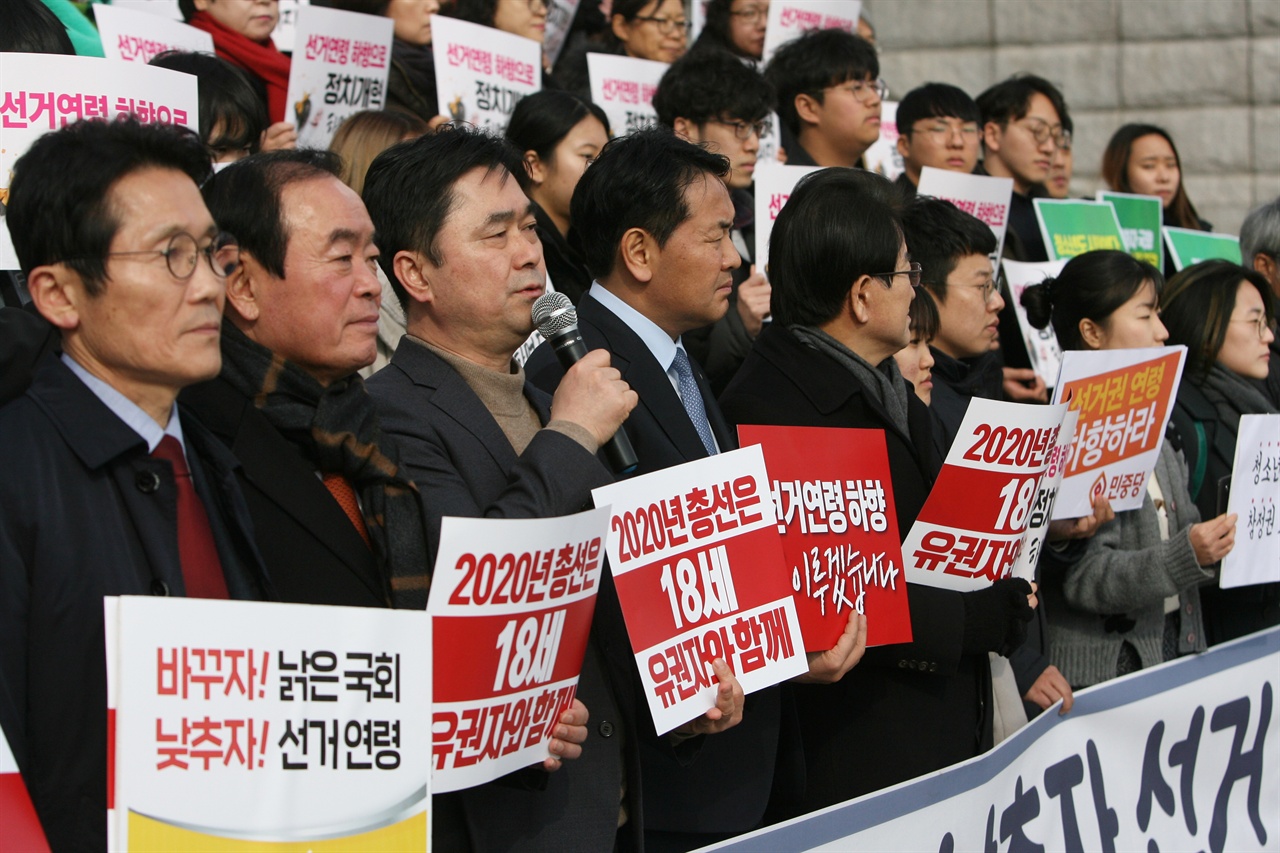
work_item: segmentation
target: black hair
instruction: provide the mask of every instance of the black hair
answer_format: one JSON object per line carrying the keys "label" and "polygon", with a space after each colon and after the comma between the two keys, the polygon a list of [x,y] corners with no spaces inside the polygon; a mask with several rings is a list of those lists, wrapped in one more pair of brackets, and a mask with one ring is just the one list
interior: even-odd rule
{"label": "black hair", "polygon": [[1202,262],[1186,268],[1172,277],[1161,295],[1161,318],[1169,333],[1169,343],[1187,345],[1186,374],[1194,380],[1202,380],[1214,365],[1225,341],[1240,283],[1246,281],[1253,285],[1261,295],[1266,319],[1269,324],[1275,317],[1275,303],[1269,282],[1261,273],[1226,260],[1217,259]]}
{"label": "black hair", "polygon": [[867,171],[836,167],[811,173],[800,180],[779,213],[771,233],[768,272],[772,288],[771,307],[774,320],[784,325],[820,326],[838,315],[854,283],[861,277],[896,270],[903,239],[901,190],[882,176]]}
{"label": "black hair", "polygon": [[184,21],[188,22],[193,18],[197,11],[195,7],[194,0],[178,0],[178,5]]}
{"label": "black hair", "polygon": [[5,0],[0,5],[0,53],[30,53],[72,55],[76,53],[65,26],[50,9],[39,0]]}
{"label": "black hair", "polygon": [[940,316],[935,301],[926,288],[920,288],[915,291],[914,297],[909,308],[909,326],[913,338],[918,338],[927,342],[937,336],[941,326]]}
{"label": "black hair", "polygon": [[332,8],[340,10],[385,17],[389,8],[391,0],[311,0],[311,5]]}
{"label": "black hair", "polygon": [[206,203],[220,227],[237,236],[242,252],[250,253],[266,271],[277,278],[285,278],[284,262],[290,237],[287,229],[282,202],[283,190],[289,185],[325,177],[340,179],[342,162],[338,154],[318,148],[266,152],[251,156],[231,164],[208,181],[203,190]]}
{"label": "black hair", "polygon": [[568,91],[547,89],[527,96],[519,101],[513,111],[505,132],[505,138],[521,152],[533,151],[544,161],[551,157],[555,149],[568,133],[585,118],[592,116],[600,121],[608,136],[609,122],[604,110],[594,103]]}
{"label": "black hair", "polygon": [[698,38],[690,48],[690,52],[713,48],[730,52],[735,56],[741,55],[733,46],[729,33],[731,14],[732,0],[707,0],[703,28]]}
{"label": "black hair", "polygon": [[612,140],[602,149],[594,164],[587,169],[576,188],[571,201],[570,220],[573,224],[568,239],[581,253],[589,273],[598,280],[607,277],[613,270],[623,233],[632,228],[642,228],[663,247],[673,232],[691,215],[684,197],[685,189],[700,179],[710,176],[723,180],[731,171],[728,159],[677,137],[669,128],[658,127]]}
{"label": "black hair", "polygon": [[988,88],[976,100],[983,125],[994,122],[1004,128],[1009,122],[1019,120],[1027,116],[1033,96],[1038,93],[1049,99],[1058,115],[1063,128],[1068,131],[1073,131],[1073,125],[1063,96],[1059,89],[1043,78],[1028,74],[1015,75]]}
{"label": "black hair", "polygon": [[[247,149],[253,154],[258,151],[262,134],[269,125],[267,109],[243,70],[212,54],[180,51],[167,51],[156,56],[148,64],[193,75],[198,79],[199,133],[212,154]],[[212,135],[216,127],[219,131],[216,138]]]}
{"label": "black hair", "polygon": [[896,120],[900,135],[910,135],[913,125],[920,120],[931,118],[955,118],[965,122],[980,123],[981,114],[975,101],[963,90],[950,84],[930,82],[913,89],[902,98],[898,106]]}
{"label": "black hair", "polygon": [[1033,327],[1046,329],[1051,323],[1063,350],[1082,350],[1087,348],[1079,329],[1080,321],[1087,318],[1103,325],[1111,315],[1128,301],[1150,280],[1158,296],[1164,286],[1163,275],[1153,266],[1118,250],[1096,250],[1079,255],[1068,261],[1058,276],[1024,289],[1020,300]]}
{"label": "black hair", "polygon": [[451,4],[443,4],[440,13],[451,17],[492,28],[499,0],[456,0]]}
{"label": "black hair", "polygon": [[363,198],[376,230],[376,242],[381,254],[379,261],[400,302],[407,310],[410,298],[394,274],[394,257],[400,251],[419,251],[438,267],[445,261],[437,239],[457,201],[454,188],[458,180],[475,168],[485,169],[487,174],[497,173],[502,182],[513,175],[523,190],[528,180],[520,151],[506,141],[465,125],[446,125],[435,133],[397,144],[382,152],[371,164],[365,178]]}
{"label": "black hair", "polygon": [[715,118],[754,122],[764,119],[773,108],[773,88],[760,73],[729,53],[716,49],[687,54],[671,65],[663,75],[651,102],[659,121],[670,128],[677,118],[684,118],[700,126]]}
{"label": "black hair", "polygon": [[825,89],[851,81],[878,77],[880,72],[878,57],[874,46],[859,36],[837,29],[808,31],[785,44],[775,53],[764,75],[775,89],[779,119],[794,134],[799,134],[800,122],[795,106],[795,97],[800,94],[807,94],[822,104]]}
{"label": "black hair", "polygon": [[925,196],[916,196],[907,207],[903,217],[904,234],[913,261],[919,262],[922,267],[922,282],[935,296],[938,302],[946,303],[946,280],[962,259],[973,254],[990,255],[996,251],[997,240],[990,227],[975,217],[959,209],[949,201]]}
{"label": "black hair", "polygon": [[654,4],[661,5],[664,0],[614,0],[611,6],[610,16],[620,15],[629,22],[635,19],[646,7]]}
{"label": "black hair", "polygon": [[122,178],[145,169],[168,169],[186,174],[198,187],[212,172],[206,151],[194,132],[178,126],[142,123],[130,117],[109,122],[101,120],[80,121],[42,136],[15,162],[7,210],[7,222],[21,267],[26,273],[38,266],[62,262],[80,276],[90,296],[102,292],[106,278],[106,255],[121,224],[111,202],[112,190]]}

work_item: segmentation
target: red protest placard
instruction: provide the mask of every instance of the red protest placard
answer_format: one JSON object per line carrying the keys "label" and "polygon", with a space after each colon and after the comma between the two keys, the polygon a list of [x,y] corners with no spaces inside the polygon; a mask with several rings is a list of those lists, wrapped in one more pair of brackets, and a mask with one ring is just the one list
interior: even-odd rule
{"label": "red protest placard", "polygon": [[48,853],[49,848],[39,821],[4,734],[0,730],[0,833],[8,849]]}
{"label": "red protest placard", "polygon": [[910,642],[912,633],[885,439],[881,430],[743,425],[738,430],[742,445],[761,444],[769,474],[785,559],[807,651],[830,650],[844,630],[851,607],[868,614],[868,645]]}

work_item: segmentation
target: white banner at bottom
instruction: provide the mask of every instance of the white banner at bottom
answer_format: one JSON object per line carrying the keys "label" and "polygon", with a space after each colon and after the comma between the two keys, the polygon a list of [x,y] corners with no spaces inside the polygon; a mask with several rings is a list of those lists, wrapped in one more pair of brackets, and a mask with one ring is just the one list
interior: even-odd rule
{"label": "white banner at bottom", "polygon": [[1280,627],[1077,693],[1072,713],[1060,718],[1053,708],[987,754],[925,777],[706,848],[731,851],[986,851],[1006,853],[1076,850],[1113,851],[1275,851],[1280,845],[1280,727],[1276,693],[1280,674]]}

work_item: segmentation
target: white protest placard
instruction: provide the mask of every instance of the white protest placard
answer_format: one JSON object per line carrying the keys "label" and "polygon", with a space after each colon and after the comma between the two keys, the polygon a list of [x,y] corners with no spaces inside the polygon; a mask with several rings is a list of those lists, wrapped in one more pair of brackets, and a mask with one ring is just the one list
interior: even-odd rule
{"label": "white protest placard", "polygon": [[745,693],[751,693],[808,671],[801,628],[794,603],[761,447],[756,444],[592,490],[596,506],[610,506],[609,562],[636,662],[657,733],[662,735],[715,706],[718,683],[711,664],[719,657],[733,670]]}
{"label": "white protest placard", "polygon": [[755,210],[755,265],[758,270],[767,272],[769,252],[769,242],[773,225],[778,215],[790,196],[797,182],[806,175],[818,171],[822,167],[788,166],[773,164],[764,165],[762,160],[758,165],[755,175],[754,202]]}
{"label": "white protest placard", "polygon": [[[1276,521],[1277,505],[1280,501],[1280,415],[1245,414],[1240,417],[1227,511],[1238,515],[1233,550],[1223,560],[1219,583],[1223,589],[1280,581],[1280,533]],[[1217,484],[1205,483],[1204,488],[1215,488]]]}
{"label": "white protest placard", "polygon": [[1047,512],[1047,506],[1037,506],[1037,500],[1048,500],[1039,487],[1051,460],[1067,410],[1065,405],[1028,405],[974,398],[970,403],[943,466],[902,547],[907,582],[963,591],[978,590],[1010,575],[1023,547],[1024,534],[1035,511]]}
{"label": "white protest placard", "polygon": [[214,53],[213,37],[205,31],[156,15],[110,5],[99,4],[95,8],[95,20],[98,26],[106,59],[146,64],[159,53],[173,50]]}
{"label": "white protest placard", "polygon": [[542,78],[542,45],[536,41],[495,29],[440,15],[433,15],[431,19],[439,112],[455,121],[468,123],[497,135],[503,135],[516,104],[526,96],[540,90]]}
{"label": "white protest placard", "polygon": [[[299,8],[309,4],[309,0],[278,0],[279,19],[271,37],[277,49],[286,52],[293,50],[294,40],[294,29]],[[177,0],[111,0],[110,7],[127,9],[182,22],[183,17]],[[95,20],[101,12],[103,4],[95,4],[94,10]]]}
{"label": "white protest placard", "polygon": [[554,66],[560,55],[566,42],[579,5],[580,0],[546,0],[547,14],[544,31],[543,50],[550,65]]}
{"label": "white protest placard", "polygon": [[288,89],[286,120],[293,122],[297,128],[299,148],[327,148],[334,134],[345,119],[356,112],[382,109],[385,104],[394,22],[389,18],[308,5],[299,11]]}
{"label": "white protest placard", "polygon": [[1062,367],[1053,392],[1053,403],[1067,402],[1072,410],[1079,412],[1079,423],[1052,518],[1076,518],[1091,514],[1093,497],[1106,496],[1116,513],[1142,506],[1148,481],[1154,468],[1185,363],[1186,346],[1117,350],[1087,351],[1072,350],[1064,352]]}
{"label": "white protest placard", "polygon": [[784,164],[779,158],[781,147],[781,124],[780,119],[776,112],[771,111],[764,120],[765,127],[764,132],[760,134],[756,166],[757,170],[763,167],[767,168]]}
{"label": "white protest placard", "polygon": [[897,148],[899,133],[896,121],[897,101],[883,101],[881,105],[880,137],[864,153],[865,169],[875,172],[891,180],[896,180],[905,170],[902,156]]}
{"label": "white protest placard", "polygon": [[[31,853],[48,853],[49,847],[41,824],[36,813],[25,784],[4,732],[0,728],[0,826],[3,830],[5,844],[8,849],[27,851]],[[4,694],[4,687],[0,684],[0,695],[8,702],[8,696]]]}
{"label": "white protest placard", "polygon": [[1056,441],[1051,452],[1047,468],[1038,486],[1021,549],[1011,571],[1011,576],[1036,581],[1036,568],[1052,517],[1052,511],[1058,494],[1078,422],[1078,412],[1068,410],[1065,415]]}
{"label": "white protest placard", "polygon": [[[193,128],[198,126],[198,90],[195,76],[139,63],[104,62],[101,58],[36,54],[0,53],[0,199],[7,200],[15,162],[41,135],[84,118],[112,119],[130,113],[145,122],[177,124]],[[6,223],[0,229],[0,269],[9,270],[20,268]],[[0,205],[0,223],[4,223],[4,205]]]}
{"label": "white protest placard", "polygon": [[278,50],[285,52],[294,52],[297,45],[297,25],[302,9],[310,5],[310,0],[278,0],[279,18],[271,36],[272,41]]}
{"label": "white protest placard", "polygon": [[1022,294],[1027,288],[1059,275],[1067,260],[1030,263],[1003,259],[1002,264],[1020,330],[1033,368],[1047,383],[1055,381],[1060,371],[1062,351],[1051,323],[1044,329],[1038,329],[1031,325],[1021,301]]}
{"label": "white protest placard", "polygon": [[822,29],[841,29],[856,34],[861,8],[861,0],[772,0],[769,7],[763,51],[762,65],[766,65],[781,46],[807,31]]}
{"label": "white protest placard", "polygon": [[105,609],[116,608],[117,654],[106,661],[116,684],[114,722],[114,804],[117,817],[117,849],[225,849],[248,841],[262,849],[343,844],[351,849],[426,850],[432,739],[430,618],[426,612],[180,598],[124,597],[105,599]]}
{"label": "white protest placard", "polygon": [[1013,189],[1013,180],[1009,178],[968,174],[926,166],[921,169],[921,177],[918,186],[918,194],[950,201],[958,208],[978,218],[990,227],[997,239],[997,248],[993,266],[1001,256],[1008,225],[1009,211]]}
{"label": "white protest placard", "polygon": [[560,715],[572,705],[586,648],[603,565],[608,508],[557,518],[531,519],[444,518],[427,611],[432,615],[434,659],[433,752],[433,791],[440,793],[475,786],[544,760]]}
{"label": "white protest placard", "polygon": [[609,120],[611,133],[615,137],[625,136],[657,125],[657,115],[652,106],[652,100],[660,80],[670,66],[666,63],[630,57],[595,53],[587,53],[587,60],[590,83],[591,100],[603,109]]}

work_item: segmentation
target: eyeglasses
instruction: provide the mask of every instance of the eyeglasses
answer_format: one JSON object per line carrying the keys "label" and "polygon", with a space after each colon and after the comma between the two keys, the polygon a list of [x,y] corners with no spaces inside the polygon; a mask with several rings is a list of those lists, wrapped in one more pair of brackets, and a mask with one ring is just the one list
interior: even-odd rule
{"label": "eyeglasses", "polygon": [[733,128],[735,137],[739,140],[748,140],[753,133],[758,139],[764,136],[770,131],[770,123],[766,120],[756,122],[734,121],[712,118],[707,121]]}
{"label": "eyeglasses", "polygon": [[980,289],[984,304],[991,301],[992,297],[998,292],[998,284],[994,278],[989,278],[980,284],[952,284],[948,283],[946,287],[964,287]]}
{"label": "eyeglasses", "polygon": [[763,22],[767,19],[768,11],[768,7],[748,7],[743,9],[730,11],[731,15],[747,21],[749,23],[758,23]]}
{"label": "eyeglasses", "polygon": [[170,274],[179,280],[186,281],[194,275],[200,255],[204,255],[213,273],[219,278],[225,278],[238,267],[240,259],[240,249],[236,238],[225,232],[219,232],[208,246],[201,249],[196,238],[185,232],[178,232],[171,237],[166,250],[142,250],[110,252],[103,257],[115,257],[157,255],[164,257]]}
{"label": "eyeglasses", "polygon": [[877,79],[873,81],[853,81],[835,86],[825,87],[829,89],[843,89],[850,92],[858,100],[865,105],[877,100],[882,100],[888,95],[888,87],[883,79]]}
{"label": "eyeglasses", "polygon": [[547,0],[527,0],[527,5],[530,12],[536,12],[540,11],[545,12],[549,9]]}
{"label": "eyeglasses", "polygon": [[936,145],[945,145],[955,134],[959,134],[964,141],[976,141],[979,135],[978,125],[974,122],[954,123],[938,120],[930,123],[924,127],[917,126],[910,129],[909,135],[921,134],[930,137]]}
{"label": "eyeglasses", "polygon": [[660,33],[664,35],[670,35],[676,32],[683,32],[687,35],[690,28],[690,22],[686,19],[677,19],[664,17],[644,16],[637,15],[633,20],[643,22],[655,24]]}
{"label": "eyeglasses", "polygon": [[1041,146],[1052,139],[1056,148],[1070,151],[1072,143],[1072,136],[1071,131],[1067,130],[1060,125],[1050,125],[1042,120],[1031,118],[1025,118],[1022,126],[1032,134],[1037,144]]}
{"label": "eyeglasses", "polygon": [[923,270],[922,265],[917,262],[911,262],[908,269],[882,273],[869,274],[874,278],[879,278],[885,281],[886,285],[892,288],[893,282],[893,278],[900,275],[908,275],[911,288],[919,288],[921,285]]}
{"label": "eyeglasses", "polygon": [[1240,323],[1248,323],[1255,326],[1259,340],[1266,341],[1266,335],[1269,330],[1274,331],[1273,324],[1269,322],[1265,314],[1261,314],[1255,319],[1246,319],[1232,320],[1229,322]]}

